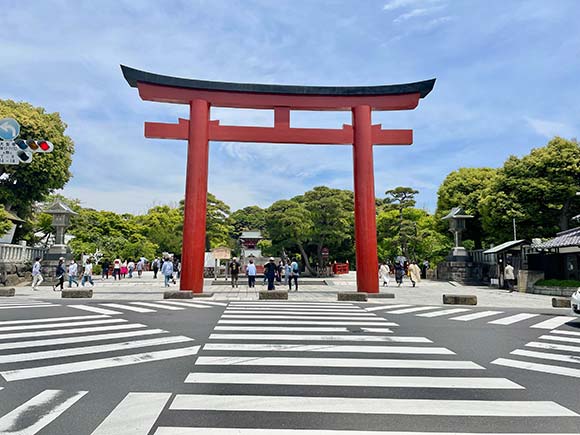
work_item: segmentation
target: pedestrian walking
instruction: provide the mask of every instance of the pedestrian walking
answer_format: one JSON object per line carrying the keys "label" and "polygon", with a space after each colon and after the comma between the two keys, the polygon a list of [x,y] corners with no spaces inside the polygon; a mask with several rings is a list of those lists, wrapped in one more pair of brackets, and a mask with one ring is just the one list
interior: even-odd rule
{"label": "pedestrian walking", "polygon": [[109,260],[105,259],[102,264],[102,272],[101,274],[103,279],[108,279],[109,277],[109,272],[110,264]]}
{"label": "pedestrian walking", "polygon": [[92,285],[90,286],[94,286],[94,284],[92,279],[92,275],[93,267],[92,262],[90,258],[87,258],[85,265],[84,263],[84,267],[83,276],[81,282],[81,286],[85,287],[84,286],[87,281]]}
{"label": "pedestrian walking", "polygon": [[395,278],[399,288],[402,285],[403,281],[403,277],[405,273],[405,269],[403,265],[402,265],[400,261],[397,261],[394,266],[395,272]]}
{"label": "pedestrian walking", "polygon": [[121,274],[121,276],[125,279],[128,272],[128,264],[126,260],[124,260],[121,265],[121,270],[120,268]]}
{"label": "pedestrian walking", "polygon": [[389,266],[385,263],[387,262],[383,262],[380,267],[379,270],[379,277],[383,284],[383,286],[387,286],[389,285],[390,277],[390,271]]}
{"label": "pedestrian walking", "polygon": [[268,284],[268,290],[275,290],[274,282],[276,273],[277,266],[273,257],[269,257],[269,262],[265,265],[264,270],[264,274],[267,280]]}
{"label": "pedestrian walking", "polygon": [[157,279],[157,275],[159,270],[160,264],[159,264],[160,262],[158,258],[156,257],[153,262],[152,264],[152,268],[154,275],[154,279]]}
{"label": "pedestrian walking", "polygon": [[246,273],[248,277],[248,287],[250,288],[254,288],[255,286],[256,276],[257,270],[255,265],[253,259],[250,259],[248,264],[246,268]]}
{"label": "pedestrian walking", "polygon": [[414,260],[408,267],[409,275],[410,279],[412,283],[412,286],[415,287],[417,282],[421,282],[421,270]]}
{"label": "pedestrian walking", "polygon": [[133,273],[135,269],[135,263],[130,259],[127,265],[128,272],[130,280],[133,276]]}
{"label": "pedestrian walking", "polygon": [[236,287],[237,289],[238,285],[238,280],[240,268],[240,263],[238,262],[236,257],[233,257],[233,258],[229,265],[229,271],[231,278],[231,284],[232,288]]}
{"label": "pedestrian walking", "polygon": [[299,265],[296,258],[292,259],[290,277],[289,285],[289,289],[291,292],[292,288],[292,280],[294,280],[295,288],[295,292],[299,291],[298,290],[298,278],[300,273],[299,266]]}
{"label": "pedestrian walking", "polygon": [[289,259],[288,258],[285,262],[284,269],[284,285],[289,285],[290,281],[291,269],[291,263]]}
{"label": "pedestrian walking", "polygon": [[504,270],[504,276],[506,281],[507,287],[510,293],[514,291],[514,283],[515,279],[514,268],[511,263],[512,262],[508,262]]}
{"label": "pedestrian walking", "polygon": [[118,258],[116,258],[113,263],[113,276],[116,281],[118,279],[121,280],[121,270],[122,264],[120,259]]}
{"label": "pedestrian walking", "polygon": [[283,264],[282,260],[280,260],[277,266],[276,273],[276,282],[281,284],[282,280]]}
{"label": "pedestrian walking", "polygon": [[77,280],[78,272],[78,266],[74,259],[72,259],[68,267],[68,288],[71,288],[73,282],[75,283],[77,287],[79,286],[78,279]]}
{"label": "pedestrian walking", "polygon": [[35,261],[35,262],[32,269],[32,278],[33,276],[32,285],[32,289],[37,292],[38,288],[36,287],[40,286],[44,279],[43,279],[41,271],[41,258],[36,256]]}
{"label": "pedestrian walking", "polygon": [[55,276],[55,280],[57,280],[57,284],[53,284],[53,291],[57,291],[57,289],[60,285],[60,288],[61,292],[64,288],[64,277],[66,270],[65,272],[64,261],[64,257],[60,257],[59,260],[57,267],[56,265]]}
{"label": "pedestrian walking", "polygon": [[173,275],[173,265],[172,261],[168,258],[165,258],[165,259],[161,268],[161,272],[164,277],[164,287],[170,287],[169,283],[172,279]]}
{"label": "pedestrian walking", "polygon": [[138,278],[141,278],[142,276],[143,271],[144,267],[144,261],[142,257],[137,263],[136,265],[136,269],[138,274]]}

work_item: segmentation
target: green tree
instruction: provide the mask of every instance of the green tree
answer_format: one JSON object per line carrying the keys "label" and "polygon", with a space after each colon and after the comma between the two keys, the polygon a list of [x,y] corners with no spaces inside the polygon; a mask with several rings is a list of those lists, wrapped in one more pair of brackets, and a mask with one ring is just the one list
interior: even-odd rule
{"label": "green tree", "polygon": [[497,174],[498,170],[493,168],[461,168],[450,173],[444,180],[438,190],[437,209],[435,216],[435,221],[437,229],[451,240],[448,222],[440,219],[447,215],[453,207],[462,207],[469,214],[475,217],[467,222],[466,228],[462,238],[474,240],[476,248],[481,248],[484,235],[481,215],[479,211],[480,204],[485,194],[486,189],[492,184]]}
{"label": "green tree", "polygon": [[491,239],[497,243],[513,239],[512,219],[516,219],[518,238],[551,237],[556,231],[569,229],[571,222],[571,218],[580,212],[580,197],[575,195],[580,189],[580,144],[575,140],[567,140],[556,136],[545,147],[533,149],[528,155],[521,158],[510,156],[489,187],[485,189],[479,208],[482,218],[483,228]]}
{"label": "green tree", "polygon": [[0,206],[0,237],[4,235],[9,231],[12,226],[11,222],[8,218],[5,210],[4,207]]}
{"label": "green tree", "polygon": [[238,239],[243,231],[256,230],[262,231],[264,237],[266,228],[266,211],[258,206],[254,205],[237,210],[229,215],[229,219],[232,229],[230,236],[234,239]]}
{"label": "green tree", "polygon": [[74,144],[70,137],[64,134],[67,125],[61,120],[59,113],[46,113],[43,108],[33,106],[28,103],[5,100],[0,100],[0,118],[11,117],[17,120],[21,124],[20,138],[37,140],[41,139],[48,140],[53,143],[54,149],[52,153],[36,153],[30,164],[10,165],[0,165],[0,203],[4,204],[7,210],[12,210],[23,219],[31,217],[33,205],[37,202],[43,201],[47,194],[63,187],[67,183],[71,176],[69,169],[74,151]]}
{"label": "green tree", "polygon": [[183,226],[183,215],[181,211],[178,207],[172,207],[168,205],[156,206],[148,210],[147,214],[136,217],[136,221],[141,225],[141,232],[147,239],[158,247],[159,253],[163,252],[167,252],[180,254],[182,250]]}
{"label": "green tree", "polygon": [[385,192],[386,197],[384,200],[384,209],[388,211],[396,210],[398,214],[398,227],[395,234],[393,236],[398,238],[400,245],[402,254],[409,259],[409,242],[416,231],[415,226],[411,220],[405,218],[404,211],[415,206],[416,202],[414,196],[420,192],[409,187],[404,187],[400,186]]}

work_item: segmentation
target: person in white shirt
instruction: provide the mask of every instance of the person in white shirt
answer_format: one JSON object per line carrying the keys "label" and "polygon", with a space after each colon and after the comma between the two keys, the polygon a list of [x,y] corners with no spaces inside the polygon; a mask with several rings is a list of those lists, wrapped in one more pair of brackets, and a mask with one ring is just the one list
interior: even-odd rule
{"label": "person in white shirt", "polygon": [[94,285],[92,278],[92,274],[93,266],[90,258],[88,258],[84,266],[84,270],[82,279],[81,284],[84,288],[86,282],[88,281],[91,285],[91,286],[95,286]]}
{"label": "person in white shirt", "polygon": [[135,263],[131,260],[130,260],[127,266],[128,268],[129,278],[132,278],[133,276],[133,272],[135,269]]}
{"label": "person in white shirt", "polygon": [[515,291],[514,290],[514,283],[515,279],[514,268],[511,263],[508,262],[504,270],[504,275],[508,289],[511,292]]}
{"label": "person in white shirt", "polygon": [[39,289],[37,288],[43,281],[44,280],[41,273],[41,258],[36,256],[35,261],[35,262],[32,269],[32,274],[33,278],[32,283],[32,289],[36,291]]}
{"label": "person in white shirt", "polygon": [[117,258],[117,259],[114,260],[113,265],[114,265],[113,272],[114,279],[117,280],[117,277],[120,281],[121,279],[121,260]]}
{"label": "person in white shirt", "polygon": [[77,280],[78,272],[78,266],[75,261],[76,260],[72,259],[68,268],[68,283],[69,283],[68,287],[71,288],[73,282],[75,283],[77,287],[79,286],[78,279]]}
{"label": "person in white shirt", "polygon": [[383,286],[387,286],[389,285],[390,277],[389,275],[390,271],[388,265],[384,262],[380,265],[379,272],[379,276],[383,282]]}
{"label": "person in white shirt", "polygon": [[246,273],[248,277],[248,287],[252,288],[255,287],[256,276],[257,270],[255,265],[253,259],[250,259],[248,264],[246,268]]}

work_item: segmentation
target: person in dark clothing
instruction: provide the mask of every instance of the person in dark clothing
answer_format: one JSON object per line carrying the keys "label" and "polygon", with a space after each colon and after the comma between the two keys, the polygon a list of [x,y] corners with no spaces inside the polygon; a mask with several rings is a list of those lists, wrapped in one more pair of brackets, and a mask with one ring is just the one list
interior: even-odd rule
{"label": "person in dark clothing", "polygon": [[58,280],[57,284],[53,286],[53,291],[57,291],[57,289],[60,285],[60,290],[62,291],[64,287],[64,278],[65,272],[64,263],[64,259],[65,258],[61,257],[56,268],[55,275],[55,279]]}
{"label": "person in dark clothing", "polygon": [[110,263],[108,260],[104,260],[102,264],[102,278],[104,278],[108,279],[109,277],[109,273]]}
{"label": "person in dark clothing", "polygon": [[405,273],[405,269],[403,265],[402,265],[400,261],[399,261],[394,265],[395,271],[395,276],[398,287],[400,287],[403,281],[403,277]]}
{"label": "person in dark clothing", "polygon": [[229,270],[231,277],[231,282],[232,288],[236,287],[237,288],[238,286],[238,282],[239,274],[241,267],[240,263],[238,262],[236,257],[233,257],[232,261],[229,266]]}
{"label": "person in dark clothing", "polygon": [[264,270],[264,274],[267,279],[268,283],[268,290],[273,290],[275,289],[274,282],[276,274],[277,269],[277,265],[275,264],[274,259],[273,257],[269,257],[269,262],[265,265]]}
{"label": "person in dark clothing", "polygon": [[157,279],[157,275],[160,267],[160,262],[158,258],[155,258],[155,259],[152,264],[152,268],[154,275],[154,279]]}

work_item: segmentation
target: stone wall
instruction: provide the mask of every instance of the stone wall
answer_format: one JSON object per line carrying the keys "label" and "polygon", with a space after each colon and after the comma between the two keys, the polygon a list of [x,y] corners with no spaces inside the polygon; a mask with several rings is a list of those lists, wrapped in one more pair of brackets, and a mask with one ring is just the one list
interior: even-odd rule
{"label": "stone wall", "polygon": [[460,283],[470,285],[468,284],[474,285],[481,284],[483,280],[483,273],[482,266],[483,265],[467,261],[447,261],[439,264],[437,267],[437,279],[444,281],[455,281]]}
{"label": "stone wall", "polygon": [[545,295],[549,296],[562,297],[569,297],[579,289],[575,287],[562,287],[540,286],[533,286],[525,292],[529,293]]}
{"label": "stone wall", "polygon": [[518,290],[521,292],[525,292],[534,293],[530,290],[534,287],[534,283],[541,279],[544,279],[544,272],[536,270],[518,270]]}

